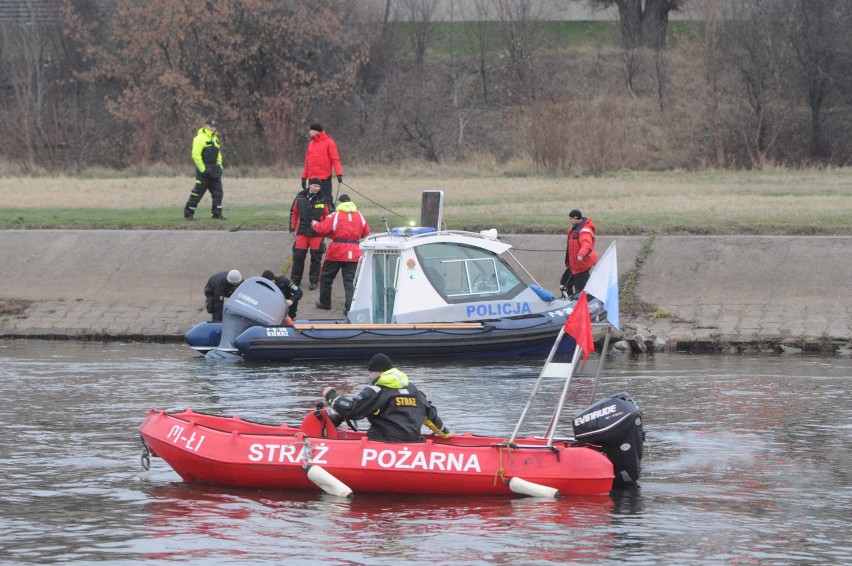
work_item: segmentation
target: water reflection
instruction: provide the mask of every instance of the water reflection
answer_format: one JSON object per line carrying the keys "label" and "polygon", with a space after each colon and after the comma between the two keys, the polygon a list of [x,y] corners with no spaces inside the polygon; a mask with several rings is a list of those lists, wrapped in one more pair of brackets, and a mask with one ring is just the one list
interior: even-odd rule
{"label": "water reflection", "polygon": [[[743,562],[844,562],[850,551],[852,513],[849,382],[852,359],[828,357],[664,356],[614,359],[608,367],[597,397],[628,390],[644,411],[649,444],[640,487],[598,498],[533,499],[357,496],[348,503],[320,493],[260,492],[185,485],[163,461],[153,458],[150,472],[141,470],[137,428],[150,407],[234,414],[260,422],[296,424],[313,405],[326,383],[355,392],[367,381],[363,368],[337,365],[210,364],[179,345],[15,341],[0,341],[0,373],[5,399],[0,408],[0,562],[106,561],[280,563],[424,563],[580,563],[628,561],[637,564]],[[509,435],[540,366],[532,360],[451,362],[415,360],[396,360],[439,407],[445,421],[455,430]],[[571,415],[587,404],[592,382],[578,378],[565,415]],[[523,432],[540,433],[546,429],[550,414],[536,411]],[[553,401],[562,384],[545,382],[542,401]]]}
{"label": "water reflection", "polygon": [[[363,552],[365,545],[372,548],[367,558],[422,562],[426,553],[440,549],[442,556],[450,553],[463,562],[487,561],[498,555],[541,562],[555,559],[552,546],[541,542],[552,536],[561,561],[600,560],[608,554],[609,544],[600,535],[611,522],[614,505],[610,496],[582,497],[558,500],[510,499],[490,497],[446,497],[396,496],[391,499],[366,493],[348,501],[326,495],[286,492],[265,493],[173,484],[151,490],[146,526],[154,536],[170,537],[177,531],[201,541],[216,538],[219,555],[240,555],[244,539],[251,538],[259,548],[274,547],[282,532],[291,532],[295,528],[311,530],[311,537],[304,541],[296,541],[288,555],[290,559],[320,557],[326,560],[346,560]],[[481,543],[489,539],[499,544],[484,550]],[[147,558],[155,559],[168,558],[169,554],[150,553]],[[529,541],[517,540],[515,535],[521,531]],[[564,545],[570,537],[571,546]]]}

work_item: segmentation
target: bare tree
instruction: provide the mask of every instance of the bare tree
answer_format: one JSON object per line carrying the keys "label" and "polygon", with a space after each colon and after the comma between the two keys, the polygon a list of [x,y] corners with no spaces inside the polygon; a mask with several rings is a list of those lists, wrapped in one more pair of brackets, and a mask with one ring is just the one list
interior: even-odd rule
{"label": "bare tree", "polygon": [[841,63],[852,58],[852,42],[849,31],[852,21],[852,5],[846,0],[789,0],[782,6],[775,6],[774,14],[782,21],[795,56],[799,77],[798,81],[810,111],[810,155],[816,158],[825,158],[830,154],[823,137],[823,110],[836,94],[847,68]]}
{"label": "bare tree", "polygon": [[670,62],[665,50],[660,50],[655,52],[654,60],[655,66],[655,72],[659,109],[663,113],[667,94],[667,87],[669,79],[669,72]]}
{"label": "bare tree", "polygon": [[593,8],[600,9],[606,9],[616,6],[618,10],[621,27],[622,42],[625,49],[629,50],[644,46],[657,51],[665,48],[669,13],[681,9],[686,0],[582,0]]}
{"label": "bare tree", "polygon": [[511,88],[514,95],[513,99],[528,103],[536,99],[536,91],[534,78],[537,72],[534,56],[539,44],[537,40],[539,29],[538,22],[544,19],[540,5],[531,0],[497,0],[496,9],[502,34],[503,44],[506,50],[510,76],[512,77]]}
{"label": "bare tree", "polygon": [[487,62],[488,57],[487,52],[488,23],[491,3],[490,0],[473,0],[474,13],[472,31],[471,42],[477,55],[477,63],[483,99],[489,99],[489,86]]}
{"label": "bare tree", "polygon": [[696,101],[700,110],[696,115],[695,137],[699,138],[699,147],[708,147],[712,163],[723,169],[727,163],[726,127],[725,123],[726,83],[729,79],[731,67],[723,49],[724,36],[722,32],[726,17],[724,7],[727,0],[702,0],[702,19],[700,25],[696,25],[695,41],[685,45],[684,57],[696,67],[696,81],[687,72],[681,77],[682,87],[686,97]]}
{"label": "bare tree", "polygon": [[630,48],[624,48],[621,52],[623,60],[623,75],[628,92],[632,97],[636,98],[637,94],[635,86],[635,80],[639,73],[644,56],[646,50],[641,46],[637,46]]}
{"label": "bare tree", "polygon": [[736,117],[732,124],[740,131],[753,166],[763,167],[789,115],[789,85],[786,73],[789,67],[790,47],[784,35],[761,0],[740,0],[732,4],[736,11],[724,27],[721,55],[732,63],[739,80],[735,96],[746,103],[747,113]]}
{"label": "bare tree", "polygon": [[428,49],[434,39],[435,29],[434,21],[438,0],[401,0],[401,10],[404,18],[408,23],[407,27],[414,51],[416,65],[422,66]]}
{"label": "bare tree", "polygon": [[50,91],[56,82],[52,79],[57,65],[55,46],[59,43],[58,38],[59,33],[57,25],[43,20],[34,0],[26,0],[22,7],[27,15],[26,21],[0,23],[0,50],[4,55],[0,60],[0,76],[9,88],[11,95],[4,120],[10,127],[7,134],[17,141],[16,147],[22,152],[22,161],[26,170],[31,171],[41,164],[49,164],[53,167],[58,166],[58,151],[60,143],[55,109],[51,103]]}

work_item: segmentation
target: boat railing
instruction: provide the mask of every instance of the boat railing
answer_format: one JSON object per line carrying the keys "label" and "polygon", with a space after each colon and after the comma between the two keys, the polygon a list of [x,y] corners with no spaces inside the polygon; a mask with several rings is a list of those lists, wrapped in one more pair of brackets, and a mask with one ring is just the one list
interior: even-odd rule
{"label": "boat railing", "polygon": [[417,239],[436,236],[455,235],[494,241],[497,239],[496,236],[487,236],[480,233],[461,230],[435,230],[422,233],[417,233],[412,230],[409,234],[404,228],[400,232],[394,233],[395,228],[389,232],[375,233],[369,235],[362,241],[372,241],[387,237],[407,239]]}

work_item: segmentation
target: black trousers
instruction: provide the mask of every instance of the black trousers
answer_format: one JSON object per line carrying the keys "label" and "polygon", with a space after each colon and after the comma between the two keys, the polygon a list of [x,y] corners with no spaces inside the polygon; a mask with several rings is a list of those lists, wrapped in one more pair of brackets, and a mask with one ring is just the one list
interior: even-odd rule
{"label": "black trousers", "polygon": [[223,315],[224,301],[220,300],[216,300],[213,296],[206,296],[206,311],[212,315],[212,321],[217,322],[221,322],[223,319]]}
{"label": "black trousers", "polygon": [[[321,179],[320,186],[320,193],[326,197],[328,203],[333,203],[334,202],[332,181],[332,177],[330,177],[325,179]],[[333,212],[333,206],[330,204],[331,210],[328,212]]]}
{"label": "black trousers", "polygon": [[566,269],[561,278],[560,283],[560,287],[564,288],[569,295],[573,295],[581,292],[584,288],[590,276],[590,269],[577,274],[572,274],[570,269]]}
{"label": "black trousers", "polygon": [[357,261],[352,262],[330,261],[326,259],[323,263],[320,278],[320,290],[319,303],[324,307],[331,307],[332,284],[339,271],[342,271],[342,276],[345,294],[345,301],[344,310],[348,313],[353,299],[355,287],[355,279],[358,263]]}
{"label": "black trousers", "polygon": [[293,259],[290,279],[297,285],[301,285],[306,259],[309,251],[310,253],[309,284],[316,284],[319,282],[324,248],[324,244],[318,249],[308,249],[296,248],[294,244],[293,253]]}
{"label": "black trousers", "polygon": [[184,213],[186,217],[193,216],[197,207],[205,193],[209,190],[212,198],[212,216],[217,217],[222,216],[223,186],[222,186],[221,177],[211,177],[196,170],[196,174],[195,185],[191,191],[190,196],[185,206]]}

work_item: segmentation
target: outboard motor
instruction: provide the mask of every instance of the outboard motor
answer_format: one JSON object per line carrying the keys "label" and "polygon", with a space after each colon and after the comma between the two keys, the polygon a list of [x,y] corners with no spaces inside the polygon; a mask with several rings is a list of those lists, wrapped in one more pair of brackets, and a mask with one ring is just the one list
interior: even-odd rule
{"label": "outboard motor", "polygon": [[283,294],[273,282],[261,277],[253,277],[243,282],[233,293],[229,300],[224,304],[221,340],[218,347],[208,352],[204,357],[210,359],[239,359],[233,341],[247,329],[253,326],[273,326],[280,325],[288,311],[288,305]]}
{"label": "outboard motor", "polygon": [[574,437],[579,443],[600,446],[613,465],[615,474],[614,487],[634,482],[639,479],[645,436],[642,423],[642,413],[627,392],[622,392],[593,404],[573,420]]}

